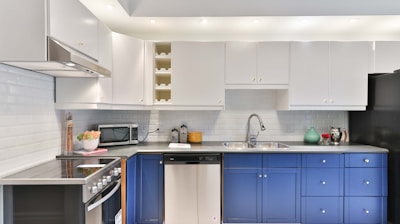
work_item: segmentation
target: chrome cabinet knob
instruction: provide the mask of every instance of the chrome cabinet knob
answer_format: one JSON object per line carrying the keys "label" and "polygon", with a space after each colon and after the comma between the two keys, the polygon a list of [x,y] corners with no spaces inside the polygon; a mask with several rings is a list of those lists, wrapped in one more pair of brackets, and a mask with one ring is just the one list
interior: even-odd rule
{"label": "chrome cabinet knob", "polygon": [[327,162],[324,158],[321,162],[324,164]]}
{"label": "chrome cabinet knob", "polygon": [[262,174],[259,174],[259,178],[262,178],[263,177]]}
{"label": "chrome cabinet knob", "polygon": [[326,214],[326,210],[324,209],[320,209],[320,211],[322,214]]}
{"label": "chrome cabinet knob", "polygon": [[323,180],[320,181],[322,185],[325,185],[326,183],[326,181],[321,181]]}
{"label": "chrome cabinet knob", "polygon": [[366,180],[363,182],[367,185],[371,184],[370,183],[370,181]]}
{"label": "chrome cabinet knob", "polygon": [[371,212],[367,209],[363,209],[363,210],[365,214],[369,214]]}
{"label": "chrome cabinet knob", "polygon": [[267,178],[267,174],[264,174],[264,178]]}
{"label": "chrome cabinet knob", "polygon": [[366,158],[362,160],[366,163],[369,163],[371,161],[367,158]]}

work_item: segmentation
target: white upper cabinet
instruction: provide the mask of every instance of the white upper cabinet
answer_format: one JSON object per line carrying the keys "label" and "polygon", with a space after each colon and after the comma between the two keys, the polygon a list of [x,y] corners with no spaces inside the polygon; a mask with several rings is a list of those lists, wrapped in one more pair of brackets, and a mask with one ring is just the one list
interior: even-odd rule
{"label": "white upper cabinet", "polygon": [[32,61],[41,60],[45,60],[47,56],[45,49],[47,43],[46,39],[47,33],[46,25],[47,21],[46,12],[46,0],[38,0],[34,1],[30,0],[13,0],[11,1],[2,1],[0,4],[0,14],[2,19],[0,19],[0,26],[2,30],[0,37],[0,61],[11,60],[28,60]]}
{"label": "white upper cabinet", "polygon": [[98,19],[84,6],[77,0],[48,0],[49,8],[49,35],[63,43],[94,59],[97,59],[99,54],[98,49],[99,45],[98,38]]}
{"label": "white upper cabinet", "polygon": [[372,46],[370,42],[293,42],[291,45],[291,54],[289,96],[288,105],[290,109],[340,110],[364,110],[367,103],[367,86],[369,57],[372,50]]}
{"label": "white upper cabinet", "polygon": [[125,35],[117,33],[112,33],[113,47],[113,73],[112,77],[113,95],[113,104],[123,104],[144,105],[144,53],[145,45],[144,41]]}
{"label": "white upper cabinet", "polygon": [[289,87],[290,105],[325,105],[323,101],[329,99],[329,44],[328,42],[296,42],[291,44],[290,82]]}
{"label": "white upper cabinet", "polygon": [[289,42],[226,42],[226,65],[225,80],[226,88],[238,89],[245,88],[253,89],[262,88],[269,88],[274,89],[287,88],[289,72],[290,44]]}
{"label": "white upper cabinet", "polygon": [[224,43],[220,42],[172,42],[171,49],[171,67],[172,71],[171,78],[171,99],[172,105],[187,106],[217,106],[222,109],[224,105],[224,52],[225,48]]}
{"label": "white upper cabinet", "polygon": [[376,41],[375,44],[375,68],[374,72],[377,73],[390,73],[396,70],[400,69],[400,41]]}

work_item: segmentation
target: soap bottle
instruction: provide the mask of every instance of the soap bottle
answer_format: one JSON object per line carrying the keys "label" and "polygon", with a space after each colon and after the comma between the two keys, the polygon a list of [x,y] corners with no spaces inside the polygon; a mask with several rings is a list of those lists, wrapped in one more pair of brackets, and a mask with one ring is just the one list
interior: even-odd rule
{"label": "soap bottle", "polygon": [[180,128],[179,135],[179,142],[182,143],[187,143],[188,134],[188,130],[186,125],[182,124]]}

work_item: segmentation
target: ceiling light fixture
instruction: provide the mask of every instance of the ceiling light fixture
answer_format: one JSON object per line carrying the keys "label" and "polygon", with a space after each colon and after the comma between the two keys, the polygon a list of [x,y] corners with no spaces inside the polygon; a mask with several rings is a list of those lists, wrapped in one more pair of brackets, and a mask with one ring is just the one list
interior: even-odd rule
{"label": "ceiling light fixture", "polygon": [[352,18],[348,21],[351,23],[355,23],[361,20],[359,19],[361,18]]}
{"label": "ceiling light fixture", "polygon": [[115,8],[114,5],[109,4],[105,7],[109,10],[113,10]]}

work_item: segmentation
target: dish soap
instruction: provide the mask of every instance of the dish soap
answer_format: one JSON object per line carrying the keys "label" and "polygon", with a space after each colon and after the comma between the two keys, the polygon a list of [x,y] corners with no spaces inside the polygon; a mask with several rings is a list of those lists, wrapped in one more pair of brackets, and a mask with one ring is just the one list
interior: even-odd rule
{"label": "dish soap", "polygon": [[318,144],[320,140],[320,135],[318,133],[314,128],[315,127],[311,127],[306,133],[304,136],[304,142],[307,143],[314,144]]}

